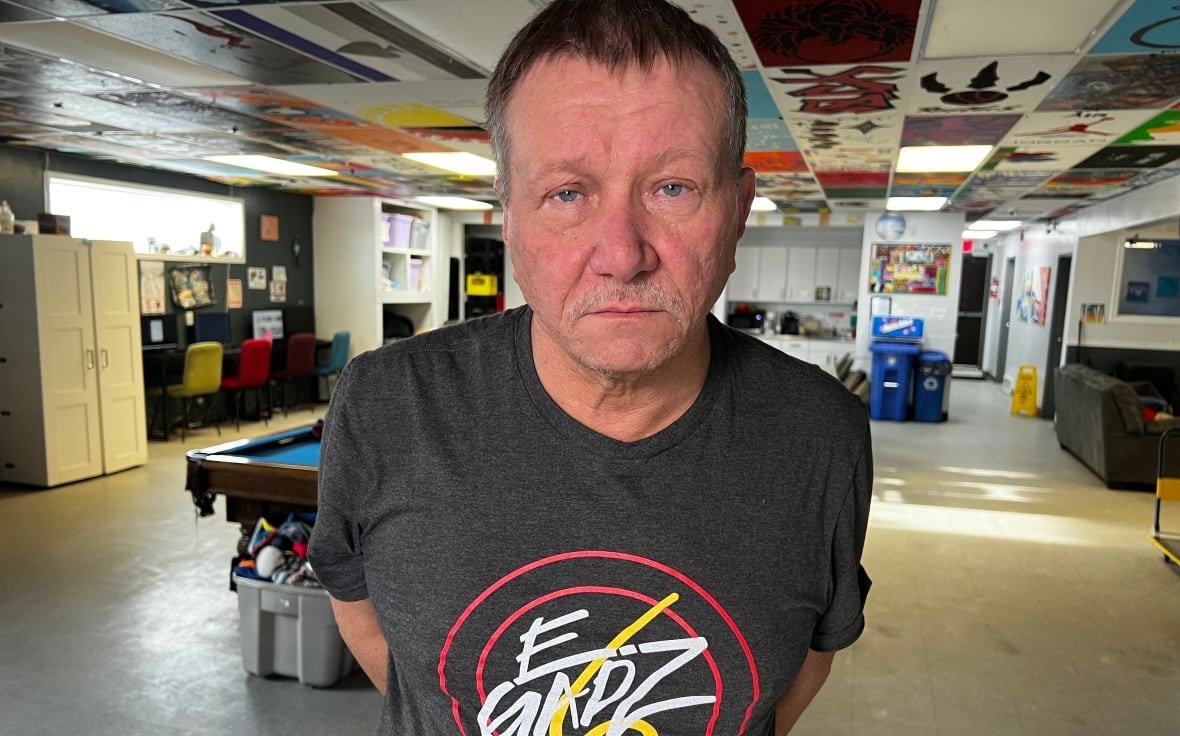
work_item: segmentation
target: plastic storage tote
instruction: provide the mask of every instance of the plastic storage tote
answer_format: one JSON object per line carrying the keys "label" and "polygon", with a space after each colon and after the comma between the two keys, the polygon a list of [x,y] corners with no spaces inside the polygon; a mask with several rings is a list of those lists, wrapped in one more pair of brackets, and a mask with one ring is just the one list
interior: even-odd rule
{"label": "plastic storage tote", "polygon": [[233,575],[237,587],[241,628],[241,645],[244,668],[252,675],[266,676],[274,674],[298,678],[301,683],[317,687],[330,687],[355,668],[355,660],[341,638],[330,605],[327,591],[321,588],[277,584]]}
{"label": "plastic storage tote", "polygon": [[903,421],[908,420],[913,360],[920,350],[916,345],[905,343],[881,342],[872,342],[869,348],[872,355],[872,372],[870,388],[870,418]]}
{"label": "plastic storage tote", "polygon": [[913,391],[913,417],[916,421],[933,422],[945,421],[948,416],[947,408],[949,395],[948,384],[952,368],[951,360],[945,353],[934,351],[925,351],[917,356],[916,375]]}

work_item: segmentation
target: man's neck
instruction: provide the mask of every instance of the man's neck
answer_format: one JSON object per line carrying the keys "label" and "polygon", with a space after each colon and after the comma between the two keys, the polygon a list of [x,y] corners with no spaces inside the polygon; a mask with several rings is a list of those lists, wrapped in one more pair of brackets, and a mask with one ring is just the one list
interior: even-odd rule
{"label": "man's neck", "polygon": [[543,387],[556,404],[576,421],[601,434],[623,442],[632,442],[652,436],[675,422],[692,406],[702,390],[709,370],[711,351],[708,327],[703,325],[679,354],[657,369],[634,375],[604,375],[577,362],[546,336],[534,320],[532,327],[533,355],[537,373]]}

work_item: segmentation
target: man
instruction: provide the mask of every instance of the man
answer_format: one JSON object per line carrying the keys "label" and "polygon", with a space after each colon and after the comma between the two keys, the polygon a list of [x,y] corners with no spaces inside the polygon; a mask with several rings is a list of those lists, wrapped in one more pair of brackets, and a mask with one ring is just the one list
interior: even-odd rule
{"label": "man", "polygon": [[431,333],[357,357],[341,377],[329,412],[320,470],[320,514],[310,550],[346,641],[385,698],[381,734],[586,735],[786,734],[825,680],[835,651],[859,638],[869,581],[859,566],[872,484],[868,426],[863,406],[826,374],[723,327],[708,315],[734,266],[734,252],[754,195],[753,172],[743,166],[745,103],[740,74],[718,39],[665,0],[556,0],[530,22],[506,50],[489,85],[486,114],[498,162],[504,238],[528,307]]}

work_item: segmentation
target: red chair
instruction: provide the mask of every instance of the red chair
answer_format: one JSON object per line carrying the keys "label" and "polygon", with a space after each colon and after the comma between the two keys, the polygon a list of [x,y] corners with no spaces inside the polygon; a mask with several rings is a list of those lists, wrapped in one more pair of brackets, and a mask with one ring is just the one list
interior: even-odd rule
{"label": "red chair", "polygon": [[302,332],[291,335],[287,341],[286,360],[284,368],[271,374],[272,381],[282,383],[282,404],[285,417],[288,413],[288,387],[294,384],[296,398],[298,399],[301,385],[308,395],[308,403],[313,405],[309,381],[316,373],[316,339],[314,333]]}
{"label": "red chair", "polygon": [[270,400],[267,396],[267,414],[263,416],[263,389],[269,386],[272,343],[270,339],[247,339],[242,343],[238,366],[237,375],[223,378],[221,382],[221,389],[233,394],[234,415],[236,428],[240,430],[242,394],[253,389],[257,397],[258,413],[266,420],[270,415]]}

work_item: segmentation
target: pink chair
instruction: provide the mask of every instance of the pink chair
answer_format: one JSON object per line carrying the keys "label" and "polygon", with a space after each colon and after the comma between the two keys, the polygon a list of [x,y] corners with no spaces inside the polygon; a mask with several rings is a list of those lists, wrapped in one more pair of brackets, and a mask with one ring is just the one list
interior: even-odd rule
{"label": "pink chair", "polygon": [[294,385],[296,391],[295,395],[298,400],[300,386],[308,394],[308,403],[312,404],[310,380],[316,373],[316,336],[310,332],[294,333],[288,338],[286,348],[286,360],[284,368],[272,373],[270,378],[277,383],[281,381],[283,416],[288,414],[288,386]]}
{"label": "pink chair", "polygon": [[[240,430],[242,394],[252,389],[257,397],[258,411],[265,421],[271,414],[271,403],[269,399],[269,391],[263,391],[269,386],[272,343],[270,339],[248,339],[242,343],[238,366],[237,375],[223,378],[220,385],[222,390],[232,393],[236,428]],[[267,414],[263,414],[263,394],[267,394]]]}

